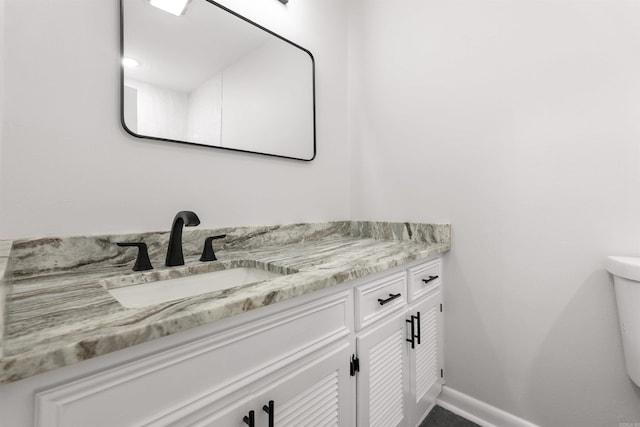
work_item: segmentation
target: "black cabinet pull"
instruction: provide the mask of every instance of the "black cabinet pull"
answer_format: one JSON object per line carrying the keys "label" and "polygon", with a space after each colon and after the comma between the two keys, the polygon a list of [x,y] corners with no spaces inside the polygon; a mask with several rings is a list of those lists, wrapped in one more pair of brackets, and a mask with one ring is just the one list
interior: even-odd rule
{"label": "black cabinet pull", "polygon": [[274,402],[275,401],[271,400],[268,402],[268,406],[266,405],[263,406],[263,411],[265,411],[268,415],[268,427],[274,427]]}
{"label": "black cabinet pull", "polygon": [[243,419],[244,423],[245,423],[250,427],[255,427],[255,413],[252,409],[250,412],[249,410],[248,416],[244,416]]}
{"label": "black cabinet pull", "polygon": [[360,371],[359,362],[359,358],[355,357],[355,355],[352,355],[352,358],[353,368],[355,372],[359,372]]}
{"label": "black cabinet pull", "polygon": [[397,293],[399,294],[389,294],[389,297],[386,299],[378,299],[378,301],[380,305],[384,305],[401,296],[401,293]]}
{"label": "black cabinet pull", "polygon": [[422,279],[422,281],[426,284],[430,282],[439,278],[439,275],[433,276],[430,275],[428,279]]}
{"label": "black cabinet pull", "polygon": [[414,322],[415,316],[411,316],[411,320],[407,319],[406,322],[411,324],[411,335],[410,333],[411,338],[410,339],[406,339],[406,341],[411,343],[411,348],[414,349],[415,347],[415,340],[414,342],[415,336],[415,327]]}
{"label": "black cabinet pull", "polygon": [[415,316],[412,315],[412,319],[415,319],[417,322],[417,334],[416,336],[417,340],[417,344],[420,345],[421,343],[421,337],[420,312],[417,312],[417,315]]}
{"label": "black cabinet pull", "polygon": [[359,363],[359,358],[357,358],[354,353],[351,358],[350,363],[350,376],[355,376],[356,372],[360,372]]}

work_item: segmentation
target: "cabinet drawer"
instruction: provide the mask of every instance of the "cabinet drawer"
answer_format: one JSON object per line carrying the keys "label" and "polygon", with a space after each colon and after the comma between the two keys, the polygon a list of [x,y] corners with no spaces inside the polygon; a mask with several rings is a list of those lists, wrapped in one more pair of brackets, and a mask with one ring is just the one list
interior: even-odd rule
{"label": "cabinet drawer", "polygon": [[422,296],[429,294],[441,284],[441,259],[439,258],[408,269],[409,274],[408,275],[409,279],[408,286],[409,301],[413,302],[414,301]]}
{"label": "cabinet drawer", "polygon": [[279,313],[262,318],[155,355],[73,382],[41,392],[36,395],[36,426],[85,427],[143,425],[151,419],[178,411],[186,405],[223,391],[229,393],[333,342],[350,334],[353,314],[351,292],[342,292]]}
{"label": "cabinet drawer", "polygon": [[364,328],[375,322],[395,310],[406,306],[407,302],[406,295],[407,288],[406,283],[406,276],[405,272],[399,272],[373,281],[356,288],[356,327],[360,329]]}

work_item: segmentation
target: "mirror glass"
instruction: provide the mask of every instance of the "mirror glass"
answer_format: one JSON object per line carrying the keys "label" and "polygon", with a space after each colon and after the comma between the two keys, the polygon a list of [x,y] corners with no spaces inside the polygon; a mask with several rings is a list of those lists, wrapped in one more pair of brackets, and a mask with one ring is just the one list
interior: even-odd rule
{"label": "mirror glass", "polygon": [[166,4],[187,3],[186,10],[177,16],[151,4],[161,0],[121,0],[122,100],[122,124],[128,132],[137,137],[231,149],[310,161],[315,157],[315,122],[314,59],[309,51],[214,2],[207,0],[163,0]]}

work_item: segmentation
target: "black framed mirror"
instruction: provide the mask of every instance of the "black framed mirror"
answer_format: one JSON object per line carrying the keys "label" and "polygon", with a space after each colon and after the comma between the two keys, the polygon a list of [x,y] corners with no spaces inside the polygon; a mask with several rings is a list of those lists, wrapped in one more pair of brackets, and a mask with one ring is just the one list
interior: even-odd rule
{"label": "black framed mirror", "polygon": [[[316,153],[315,118],[315,64],[311,52],[250,20],[211,0],[120,0],[121,22],[121,122],[126,131],[135,137],[255,153],[307,161],[313,160]],[[186,9],[163,9],[162,2],[171,6],[186,5]]]}

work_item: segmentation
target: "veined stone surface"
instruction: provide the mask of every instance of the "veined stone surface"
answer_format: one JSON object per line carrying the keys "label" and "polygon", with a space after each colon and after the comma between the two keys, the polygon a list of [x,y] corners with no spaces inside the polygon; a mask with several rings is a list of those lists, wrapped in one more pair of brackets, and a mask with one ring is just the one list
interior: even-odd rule
{"label": "veined stone surface", "polygon": [[350,221],[350,227],[351,235],[355,237],[370,238],[381,240],[406,241],[425,243],[438,243],[450,240],[450,225],[440,224],[411,223],[407,222],[403,223],[361,221]]}
{"label": "veined stone surface", "polygon": [[5,299],[7,283],[7,278],[11,275],[10,261],[9,256],[11,252],[12,241],[0,241],[0,357],[3,353],[3,343],[4,327],[6,318],[5,307]]}
{"label": "veined stone surface", "polygon": [[[182,237],[186,266],[164,267],[168,232],[107,236],[83,236],[14,241],[11,255],[13,278],[6,294],[4,336],[0,360],[0,384],[7,383],[221,319],[328,287],[416,260],[427,258],[450,250],[450,224],[434,224],[367,222],[358,221],[229,228],[211,230],[185,229]],[[106,290],[107,285],[115,287],[167,278],[182,277],[226,268],[256,266],[288,275],[265,281],[135,309],[122,307]],[[120,241],[147,243],[154,270],[136,273],[131,270],[137,250],[115,246]],[[203,263],[198,261],[205,237],[226,233],[226,239],[213,241],[218,261]],[[0,268],[3,260],[0,244]]]}

